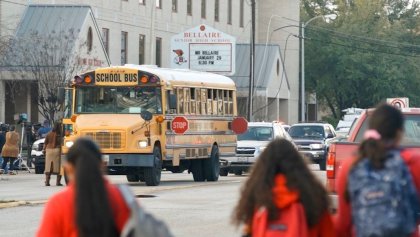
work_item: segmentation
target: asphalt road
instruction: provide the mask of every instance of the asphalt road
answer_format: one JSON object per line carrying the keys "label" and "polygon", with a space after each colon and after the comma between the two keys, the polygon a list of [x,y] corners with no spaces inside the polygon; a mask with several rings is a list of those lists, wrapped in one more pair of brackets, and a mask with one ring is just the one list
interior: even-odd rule
{"label": "asphalt road", "polygon": [[[221,177],[218,182],[209,182],[197,183],[192,181],[192,175],[187,173],[175,174],[164,172],[161,185],[156,187],[149,187],[141,183],[130,184],[133,192],[141,197],[152,196],[148,198],[138,198],[139,202],[149,211],[169,225],[175,236],[189,237],[198,236],[203,237],[226,236],[239,236],[239,231],[230,223],[232,211],[238,200],[240,188],[247,176],[235,176]],[[45,202],[52,195],[63,188],[54,186],[47,187],[43,186],[43,175],[28,174],[27,172],[20,172],[17,176],[0,175],[0,206],[11,200],[27,204],[16,207],[0,208],[0,215],[3,219],[0,223],[0,237],[19,237],[34,236],[40,220]],[[127,183],[124,176],[108,176],[113,183]],[[325,172],[315,171],[316,175],[321,179],[325,179]]]}

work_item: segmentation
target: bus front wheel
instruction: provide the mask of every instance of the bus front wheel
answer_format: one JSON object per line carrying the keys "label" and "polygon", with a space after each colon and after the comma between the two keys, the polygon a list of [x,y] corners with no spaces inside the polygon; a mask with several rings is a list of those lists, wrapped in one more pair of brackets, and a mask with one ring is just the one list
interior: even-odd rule
{"label": "bus front wheel", "polygon": [[204,169],[205,177],[207,181],[218,181],[220,169],[219,156],[219,151],[218,146],[214,145],[213,146],[211,152],[210,158],[203,160],[204,164]]}
{"label": "bus front wheel", "polygon": [[155,166],[151,167],[144,168],[144,179],[147,186],[158,186],[160,183],[161,178],[162,164],[161,151],[159,146],[155,146],[153,151],[154,165]]}
{"label": "bus front wheel", "polygon": [[191,160],[191,171],[193,175],[193,178],[195,182],[201,182],[205,181],[205,178],[203,166],[203,160],[201,159],[193,159],[195,160]]}

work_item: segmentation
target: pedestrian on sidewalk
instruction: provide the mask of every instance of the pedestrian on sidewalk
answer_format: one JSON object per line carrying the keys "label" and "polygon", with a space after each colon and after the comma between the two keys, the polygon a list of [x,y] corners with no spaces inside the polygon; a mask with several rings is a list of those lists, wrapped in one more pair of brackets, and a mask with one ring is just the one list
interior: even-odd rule
{"label": "pedestrian on sidewalk", "polygon": [[45,186],[50,186],[50,179],[52,174],[57,175],[56,184],[58,186],[62,186],[61,181],[62,176],[63,172],[61,168],[61,142],[62,138],[61,131],[61,124],[57,122],[54,126],[53,130],[49,132],[45,138],[43,151],[45,155]]}
{"label": "pedestrian on sidewalk", "polygon": [[104,237],[119,236],[130,214],[130,211],[117,187],[111,184],[103,175],[104,165],[99,147],[92,141],[86,138],[82,138],[75,141],[74,145],[69,149],[64,167],[69,179],[69,185],[63,190],[52,197],[46,205],[40,227],[37,234],[38,237],[54,237],[58,236],[65,237],[89,236],[90,237]]}
{"label": "pedestrian on sidewalk", "polygon": [[359,146],[357,155],[344,161],[338,174],[337,186],[338,200],[338,212],[334,220],[337,235],[343,237],[358,236],[356,237],[373,236],[388,237],[386,236],[411,237],[419,236],[417,225],[419,221],[419,214],[420,168],[420,158],[419,154],[400,147],[400,143],[403,137],[404,127],[404,117],[400,110],[388,104],[380,104],[369,118],[368,128],[364,134],[364,139]]}
{"label": "pedestrian on sidewalk", "polygon": [[6,133],[6,140],[2,150],[1,155],[3,159],[2,169],[5,170],[8,162],[9,162],[9,174],[11,175],[15,175],[14,168],[14,162],[17,158],[19,153],[19,134],[15,131],[15,127],[14,125],[10,125],[9,130],[10,131]]}
{"label": "pedestrian on sidewalk", "polygon": [[332,218],[329,212],[329,198],[326,190],[311,172],[302,157],[293,145],[288,141],[284,139],[274,139],[264,150],[257,160],[248,179],[242,188],[239,202],[234,211],[233,221],[236,225],[245,224],[245,236],[259,237],[278,236],[321,237],[328,237],[335,236],[332,226]]}
{"label": "pedestrian on sidewalk", "polygon": [[[2,153],[2,149],[4,145],[6,140],[5,135],[5,126],[2,124],[0,124],[0,161],[1,165],[3,163],[3,159],[1,153]],[[4,168],[3,170],[2,168],[0,172],[1,173],[5,172]]]}

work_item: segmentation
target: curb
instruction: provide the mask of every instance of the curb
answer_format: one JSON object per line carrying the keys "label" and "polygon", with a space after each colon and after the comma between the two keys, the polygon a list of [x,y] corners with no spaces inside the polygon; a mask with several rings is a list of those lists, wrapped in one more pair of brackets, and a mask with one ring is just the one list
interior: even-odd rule
{"label": "curb", "polygon": [[45,204],[48,201],[46,200],[42,200],[38,201],[12,201],[8,202],[0,203],[0,209],[9,208],[18,207],[20,206],[35,205]]}

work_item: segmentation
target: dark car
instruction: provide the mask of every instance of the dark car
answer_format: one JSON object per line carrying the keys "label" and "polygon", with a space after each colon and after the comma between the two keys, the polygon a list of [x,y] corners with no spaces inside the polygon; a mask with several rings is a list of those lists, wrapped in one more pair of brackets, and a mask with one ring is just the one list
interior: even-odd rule
{"label": "dark car", "polygon": [[297,146],[300,153],[306,158],[315,163],[319,164],[320,170],[325,170],[326,166],[326,156],[328,152],[329,142],[336,137],[336,133],[332,125],[325,123],[301,123],[290,126],[289,133],[292,138]]}

